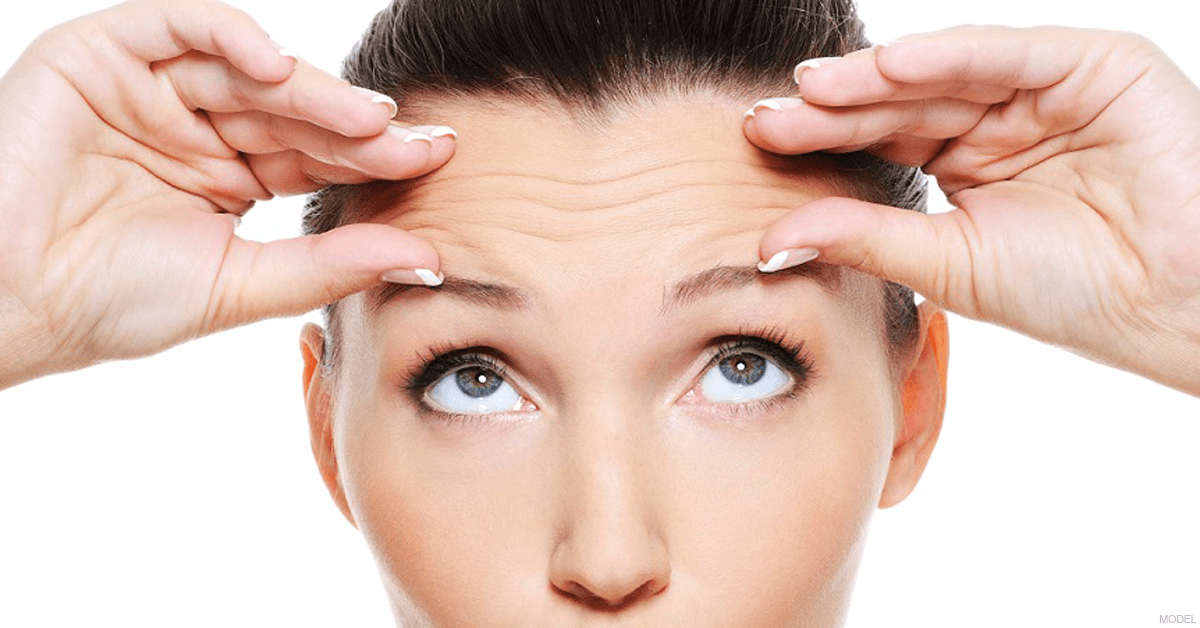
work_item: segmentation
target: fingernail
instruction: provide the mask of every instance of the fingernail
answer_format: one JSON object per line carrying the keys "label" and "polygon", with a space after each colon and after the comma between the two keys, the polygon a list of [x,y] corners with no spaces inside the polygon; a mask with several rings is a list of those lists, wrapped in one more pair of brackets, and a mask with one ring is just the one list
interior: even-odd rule
{"label": "fingernail", "polygon": [[440,272],[436,274],[429,269],[419,268],[414,269],[402,269],[386,271],[381,275],[381,279],[386,282],[433,287],[441,285],[444,281],[444,277]]}
{"label": "fingernail", "polygon": [[448,136],[456,139],[457,135],[456,131],[452,128],[447,126],[413,126],[408,127],[410,131],[427,134],[431,138],[435,138]]}
{"label": "fingernail", "polygon": [[383,94],[364,88],[357,86],[351,86],[357,91],[369,97],[372,103],[387,105],[390,111],[390,118],[394,118],[398,112],[398,104],[391,98]]}
{"label": "fingernail", "polygon": [[757,265],[758,269],[764,273],[770,273],[802,264],[813,260],[818,257],[819,253],[815,248],[808,247],[784,250],[773,255],[766,263],[760,261]]}
{"label": "fingernail", "polygon": [[762,109],[769,109],[777,111],[798,107],[804,103],[803,98],[785,97],[760,100],[744,112],[743,116],[747,119],[755,116],[758,111]]}
{"label": "fingernail", "polygon": [[394,135],[402,139],[403,142],[408,143],[415,141],[422,141],[427,142],[429,146],[433,146],[433,138],[426,134],[419,132],[415,132],[408,128],[393,124],[389,126],[388,131]]}
{"label": "fingernail", "polygon": [[270,43],[277,51],[279,55],[293,59],[295,61],[299,62],[299,56],[290,49],[284,47],[279,43],[273,39],[269,39]]}
{"label": "fingernail", "polygon": [[831,64],[842,59],[839,57],[823,57],[821,58],[816,58],[803,61],[795,66],[793,73],[794,80],[798,85],[800,81],[800,75],[807,69],[816,69],[823,66]]}

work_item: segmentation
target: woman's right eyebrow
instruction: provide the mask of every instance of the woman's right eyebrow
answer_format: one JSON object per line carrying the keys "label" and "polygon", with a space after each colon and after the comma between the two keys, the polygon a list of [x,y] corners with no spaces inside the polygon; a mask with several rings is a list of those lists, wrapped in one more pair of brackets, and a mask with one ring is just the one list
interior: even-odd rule
{"label": "woman's right eyebrow", "polygon": [[376,313],[386,305],[412,290],[426,290],[447,295],[476,304],[498,309],[512,311],[528,310],[533,298],[522,289],[506,284],[487,282],[448,275],[444,275],[443,283],[435,287],[404,284],[386,284],[381,288],[368,292],[368,302],[371,313]]}
{"label": "woman's right eyebrow", "polygon": [[[743,287],[776,277],[797,276],[813,281],[833,295],[839,290],[840,276],[832,266],[817,261],[765,275],[753,266],[731,266],[721,265],[701,271],[675,283],[665,290],[661,312],[665,314],[672,309],[684,306],[717,293]],[[444,275],[444,282],[437,287],[403,284],[388,284],[367,293],[370,310],[374,315],[386,305],[413,290],[426,290],[466,301],[473,305],[509,311],[526,311],[534,300],[530,294],[515,286],[448,275]]]}

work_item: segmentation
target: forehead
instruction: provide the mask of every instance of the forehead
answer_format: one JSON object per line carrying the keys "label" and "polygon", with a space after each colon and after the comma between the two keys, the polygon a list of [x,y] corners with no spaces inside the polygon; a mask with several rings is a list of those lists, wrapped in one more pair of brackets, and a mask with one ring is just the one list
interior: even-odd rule
{"label": "forehead", "polygon": [[[692,204],[694,215],[725,202],[729,209],[721,216],[730,220],[745,216],[745,210],[770,207],[791,209],[797,201],[834,194],[858,195],[852,171],[837,172],[837,157],[826,155],[782,156],[762,151],[748,142],[742,132],[744,103],[681,98],[642,104],[607,113],[603,121],[585,120],[549,105],[535,107],[504,101],[471,100],[471,107],[450,104],[419,109],[432,122],[451,124],[459,133],[455,156],[440,169],[418,179],[365,186],[346,222],[390,222],[401,215],[482,202],[510,205],[523,201],[544,206],[547,216],[536,225],[570,236],[572,228],[630,208],[649,221],[675,220],[676,195],[701,193],[712,201]],[[555,220],[565,213],[574,214],[569,220]]]}
{"label": "forehead", "polygon": [[[758,261],[758,242],[766,227],[790,210],[816,197],[853,193],[850,179],[838,175],[831,161],[820,156],[780,157],[757,149],[741,135],[743,103],[691,99],[638,106],[598,124],[577,124],[568,115],[548,109],[508,104],[437,109],[437,123],[452,125],[459,133],[455,156],[442,168],[417,180],[371,186],[358,200],[356,221],[388,222],[433,242],[447,275],[521,288],[528,302],[544,304],[585,301],[634,303],[636,294],[663,310],[665,291],[704,270],[716,267],[751,267]],[[877,309],[877,285],[852,271],[828,268],[814,275],[852,307],[868,300]],[[364,294],[364,305],[377,303],[401,291],[385,286]]]}

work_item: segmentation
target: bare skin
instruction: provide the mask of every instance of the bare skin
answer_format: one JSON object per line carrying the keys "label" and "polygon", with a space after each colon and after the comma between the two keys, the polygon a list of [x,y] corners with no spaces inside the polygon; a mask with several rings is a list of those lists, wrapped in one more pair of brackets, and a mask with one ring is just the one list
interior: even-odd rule
{"label": "bare skin", "polygon": [[[613,139],[518,129],[542,140],[546,153],[525,153],[494,133],[521,121],[461,113],[446,119],[489,150],[510,149],[500,183],[520,182],[547,157],[592,185],[582,199],[546,182],[498,191],[512,202],[488,214],[469,174],[497,155],[483,150],[463,159],[459,181],[436,177],[455,149],[454,136],[390,121],[389,104],[284,55],[246,15],[219,3],[196,0],[138,0],[48,31],[0,80],[0,343],[0,388],[104,360],[146,356],[183,341],[269,316],[290,316],[346,296],[348,358],[335,383],[318,373],[322,330],[304,331],[305,390],[318,460],[334,498],[372,544],[400,618],[502,622],[530,603],[538,619],[631,617],[631,621],[838,622],[844,609],[871,509],[900,502],[919,479],[940,428],[947,340],[938,306],[1010,328],[1200,396],[1200,191],[1193,175],[1200,157],[1200,93],[1159,50],[1136,36],[1073,30],[978,28],[922,35],[803,71],[795,93],[743,121],[733,109],[691,110],[683,121],[649,112]],[[865,149],[935,173],[959,211],[929,218],[865,203],[805,180],[777,181],[756,191],[766,197],[696,195],[696,182],[749,176],[746,169],[705,170],[705,157],[761,166],[761,149],[781,153]],[[419,403],[398,393],[401,375],[429,341],[425,332],[466,336],[515,356],[512,378],[529,397],[525,420],[486,433],[446,430],[416,417]],[[748,433],[712,418],[695,389],[715,339],[764,318],[802,338],[823,370],[810,388]],[[430,175],[449,192],[474,194],[474,201],[402,212],[314,237],[262,244],[236,238],[233,220],[255,200],[318,189],[327,184]],[[842,291],[831,295],[799,277],[758,278],[735,298],[662,312],[662,291],[684,276],[726,262],[744,266],[805,246],[819,250],[817,265],[846,267]],[[376,315],[362,306],[386,271],[440,270],[444,254],[449,275],[509,282],[537,297],[524,318],[476,311],[418,288]],[[927,296],[917,344],[891,373],[867,297],[876,283],[863,272],[903,282]],[[595,187],[602,164],[569,164],[582,147],[610,154],[631,188]],[[463,603],[438,586],[474,566],[478,582],[457,582],[479,605]],[[687,220],[635,196],[635,184],[688,210]],[[558,223],[539,221],[532,211],[579,204]],[[762,597],[749,598],[727,584],[730,567]],[[491,515],[486,526],[472,525],[463,504]],[[764,462],[777,472],[761,483],[750,472]],[[741,548],[737,563],[709,538]],[[651,170],[671,158],[683,159],[679,170]],[[504,580],[502,566],[528,577]]]}
{"label": "bare skin", "polygon": [[[454,160],[432,175],[404,186],[403,203],[385,191],[369,200],[377,220],[433,242],[447,279],[439,288],[411,288],[376,310],[379,290],[370,290],[341,302],[342,361],[329,378],[318,369],[324,331],[311,324],[302,333],[306,396],[317,459],[334,500],[364,535],[379,565],[399,623],[405,626],[840,626],[873,510],[898,503],[912,490],[932,452],[944,409],[947,342],[945,318],[930,304],[923,307],[918,342],[902,351],[894,373],[885,336],[881,282],[863,273],[816,263],[776,277],[757,272],[755,243],[790,207],[834,193],[823,159],[792,167],[740,140],[742,104],[697,98],[656,109],[637,109],[599,134],[572,127],[565,116],[522,107],[438,106],[464,138]],[[737,402],[719,399],[724,377],[713,365],[714,353],[741,336],[803,342],[812,376],[785,375],[787,362],[757,344],[740,350],[768,359],[787,385]],[[484,358],[471,357],[410,391],[425,358],[467,347],[504,367],[495,411],[448,415],[444,404],[462,400],[456,373],[491,379]],[[717,267],[745,269],[707,294],[675,299],[677,282]],[[523,307],[490,301],[462,280],[508,285],[524,292]]]}

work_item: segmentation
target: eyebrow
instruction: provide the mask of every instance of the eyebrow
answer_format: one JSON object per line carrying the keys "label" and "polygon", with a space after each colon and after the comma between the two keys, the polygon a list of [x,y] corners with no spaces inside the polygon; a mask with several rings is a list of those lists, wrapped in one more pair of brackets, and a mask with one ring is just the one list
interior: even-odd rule
{"label": "eyebrow", "polygon": [[[836,295],[840,285],[840,275],[835,266],[818,262],[811,262],[767,274],[761,272],[754,266],[737,266],[719,265],[697,273],[675,283],[664,290],[661,314],[685,306],[707,297],[777,277],[802,277],[815,282],[826,292]],[[516,286],[445,275],[443,283],[433,288],[419,285],[399,284],[388,284],[368,292],[368,303],[372,313],[376,313],[387,304],[414,290],[438,293],[476,305],[506,311],[526,311],[534,300],[529,293]]]}

